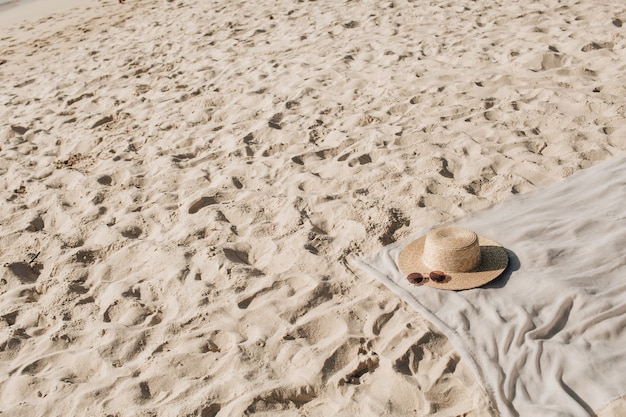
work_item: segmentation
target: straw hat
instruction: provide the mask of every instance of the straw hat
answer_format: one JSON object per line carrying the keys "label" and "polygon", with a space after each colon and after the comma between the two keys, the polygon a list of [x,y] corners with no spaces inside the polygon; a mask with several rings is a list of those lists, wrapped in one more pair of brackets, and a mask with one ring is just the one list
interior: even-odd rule
{"label": "straw hat", "polygon": [[[505,249],[499,244],[464,228],[448,226],[434,229],[426,235],[408,244],[399,255],[399,266],[401,271],[407,275],[419,273],[426,277],[434,271],[434,275],[424,284],[434,288],[452,290],[461,290],[479,287],[495,279],[504,271],[508,263],[508,256]],[[437,277],[441,282],[436,282]]]}

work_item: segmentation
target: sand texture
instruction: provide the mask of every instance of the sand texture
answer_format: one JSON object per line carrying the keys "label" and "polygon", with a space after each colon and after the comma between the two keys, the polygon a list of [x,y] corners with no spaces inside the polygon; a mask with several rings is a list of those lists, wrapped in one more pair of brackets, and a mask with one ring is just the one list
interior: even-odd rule
{"label": "sand texture", "polygon": [[585,1],[474,2],[288,0],[232,1],[128,1],[123,6],[113,0],[64,11],[48,18],[8,26],[0,35],[0,370],[0,414],[10,416],[385,416],[449,416],[484,417],[497,415],[471,371],[441,333],[385,287],[352,266],[351,261],[420,229],[453,219],[554,182],[626,150],[626,6]]}

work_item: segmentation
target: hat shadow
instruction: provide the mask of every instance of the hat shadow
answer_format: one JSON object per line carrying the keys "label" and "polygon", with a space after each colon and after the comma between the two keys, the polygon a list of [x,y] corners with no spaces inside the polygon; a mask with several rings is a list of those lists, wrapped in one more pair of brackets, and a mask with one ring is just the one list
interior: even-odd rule
{"label": "hat shadow", "polygon": [[508,282],[513,272],[518,270],[520,267],[520,261],[517,255],[512,251],[508,249],[505,249],[508,257],[509,258],[507,266],[503,273],[492,281],[482,286],[481,288],[486,289],[492,289],[503,288]]}

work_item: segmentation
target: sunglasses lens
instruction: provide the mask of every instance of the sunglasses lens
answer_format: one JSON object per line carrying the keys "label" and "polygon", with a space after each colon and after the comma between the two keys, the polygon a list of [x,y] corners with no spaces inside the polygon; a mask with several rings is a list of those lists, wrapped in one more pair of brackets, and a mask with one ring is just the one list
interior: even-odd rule
{"label": "sunglasses lens", "polygon": [[425,279],[422,274],[418,273],[412,273],[407,276],[407,280],[412,284],[418,286],[423,285],[425,281]]}
{"label": "sunglasses lens", "polygon": [[444,282],[446,280],[446,276],[444,272],[440,271],[434,271],[430,273],[429,276],[433,281],[440,283]]}

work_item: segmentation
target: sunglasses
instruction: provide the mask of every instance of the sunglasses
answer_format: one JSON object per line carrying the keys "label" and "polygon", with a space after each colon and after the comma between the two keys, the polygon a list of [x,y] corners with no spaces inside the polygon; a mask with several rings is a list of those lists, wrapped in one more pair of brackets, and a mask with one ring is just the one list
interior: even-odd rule
{"label": "sunglasses", "polygon": [[413,285],[420,286],[426,283],[430,279],[437,283],[441,283],[448,282],[450,278],[444,272],[440,271],[432,271],[426,276],[418,272],[412,273],[407,276],[407,280]]}

